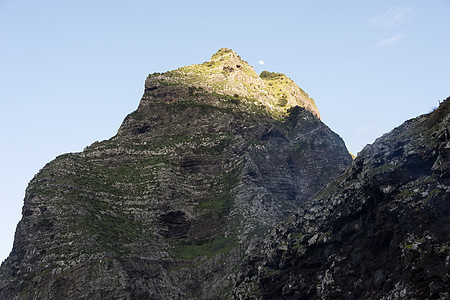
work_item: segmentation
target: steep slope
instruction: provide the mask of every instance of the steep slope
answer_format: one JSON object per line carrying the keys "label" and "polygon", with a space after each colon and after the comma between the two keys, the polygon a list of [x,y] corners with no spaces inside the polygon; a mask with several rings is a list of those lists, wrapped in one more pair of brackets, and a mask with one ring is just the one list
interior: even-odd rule
{"label": "steep slope", "polygon": [[402,299],[447,299],[450,295],[449,283],[450,231],[449,205],[450,181],[450,97],[433,112],[408,121],[364,148],[347,171],[334,182],[321,191],[314,199],[278,226],[262,244],[252,246],[238,284],[233,291],[237,299]]}
{"label": "steep slope", "polygon": [[108,140],[94,143],[82,152],[62,155],[45,166],[31,181],[26,191],[21,220],[18,225],[12,252],[0,269],[0,299],[166,299],[198,298],[209,299],[229,296],[234,283],[241,254],[254,236],[258,236],[300,206],[332,178],[345,170],[352,161],[342,140],[309,111],[304,108],[274,105],[276,97],[265,91],[263,80],[231,50],[221,49],[208,63],[186,67],[160,74],[150,74],[145,83],[145,91],[137,110],[126,117],[116,136]]}

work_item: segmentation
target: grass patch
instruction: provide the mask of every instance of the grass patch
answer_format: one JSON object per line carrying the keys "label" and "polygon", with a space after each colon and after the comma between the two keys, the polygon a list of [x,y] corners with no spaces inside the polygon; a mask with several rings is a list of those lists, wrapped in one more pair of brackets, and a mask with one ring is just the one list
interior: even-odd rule
{"label": "grass patch", "polygon": [[232,195],[228,192],[224,192],[224,193],[217,197],[212,199],[213,200],[203,202],[198,205],[197,208],[201,210],[212,210],[217,212],[222,215],[226,215],[231,209],[231,208],[233,201]]}
{"label": "grass patch", "polygon": [[414,196],[415,194],[412,190],[406,189],[404,190],[397,195],[402,198],[406,198]]}
{"label": "grass patch", "polygon": [[204,210],[209,210],[219,215],[220,217],[228,215],[232,208],[234,202],[233,201],[232,189],[235,187],[239,180],[238,176],[240,172],[240,168],[233,170],[228,172],[219,177],[216,181],[216,195],[209,200],[202,202],[198,204],[197,209]]}
{"label": "grass patch", "polygon": [[190,242],[184,242],[176,244],[173,250],[173,254],[174,258],[191,260],[197,257],[204,256],[210,258],[218,254],[223,253],[227,253],[238,246],[237,239],[235,235],[226,236],[220,236],[214,237],[210,239],[204,240],[198,240]]}
{"label": "grass patch", "polygon": [[284,74],[280,73],[271,72],[267,71],[263,71],[260,73],[260,77],[263,79],[273,80],[278,79],[284,78],[285,76]]}

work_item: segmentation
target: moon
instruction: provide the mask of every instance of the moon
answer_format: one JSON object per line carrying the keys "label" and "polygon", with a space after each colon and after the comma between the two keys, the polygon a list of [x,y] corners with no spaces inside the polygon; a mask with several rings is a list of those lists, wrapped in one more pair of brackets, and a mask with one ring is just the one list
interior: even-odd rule
{"label": "moon", "polygon": [[263,60],[259,60],[259,62],[257,62],[261,65],[264,65],[264,61]]}

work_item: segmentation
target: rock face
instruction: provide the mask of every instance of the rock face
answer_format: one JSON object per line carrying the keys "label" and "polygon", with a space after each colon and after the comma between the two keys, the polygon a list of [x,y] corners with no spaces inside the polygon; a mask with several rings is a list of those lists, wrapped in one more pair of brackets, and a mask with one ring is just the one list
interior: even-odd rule
{"label": "rock face", "polygon": [[275,228],[266,240],[251,247],[238,282],[233,292],[236,299],[442,299],[448,299],[450,295],[449,271],[450,267],[450,221],[449,217],[450,175],[450,97],[433,112],[408,121],[364,148],[347,171],[315,196],[310,202]]}
{"label": "rock face", "polygon": [[145,83],[145,91],[137,110],[126,117],[116,136],[108,140],[92,144],[82,152],[62,155],[46,165],[31,181],[26,191],[21,220],[17,226],[13,250],[0,269],[0,299],[210,299],[230,296],[232,287],[236,281],[241,256],[253,238],[264,234],[278,222],[306,203],[309,198],[334,177],[346,170],[352,160],[342,140],[319,120],[317,108],[309,97],[284,75],[270,73],[264,78],[259,77],[250,66],[229,49],[221,49],[209,62],[159,74],[150,74]]}

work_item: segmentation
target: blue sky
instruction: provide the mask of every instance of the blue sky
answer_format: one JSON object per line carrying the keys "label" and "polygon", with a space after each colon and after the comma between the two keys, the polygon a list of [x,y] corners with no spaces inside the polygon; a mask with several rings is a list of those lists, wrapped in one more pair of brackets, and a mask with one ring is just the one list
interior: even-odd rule
{"label": "blue sky", "polygon": [[[207,1],[98,1],[0,0],[0,138],[2,142],[0,149],[0,258],[4,259],[11,250],[15,226],[19,220],[26,185],[39,169],[59,154],[80,151],[92,142],[112,137],[126,115],[136,109],[143,91],[144,80],[148,73],[167,71],[182,66],[206,61],[221,47],[232,48],[259,71],[266,70],[285,73],[314,98],[325,123],[344,139],[350,151],[356,154],[364,146],[408,119],[429,111],[450,94],[450,0],[369,1]],[[257,64],[262,59],[265,65]]]}

